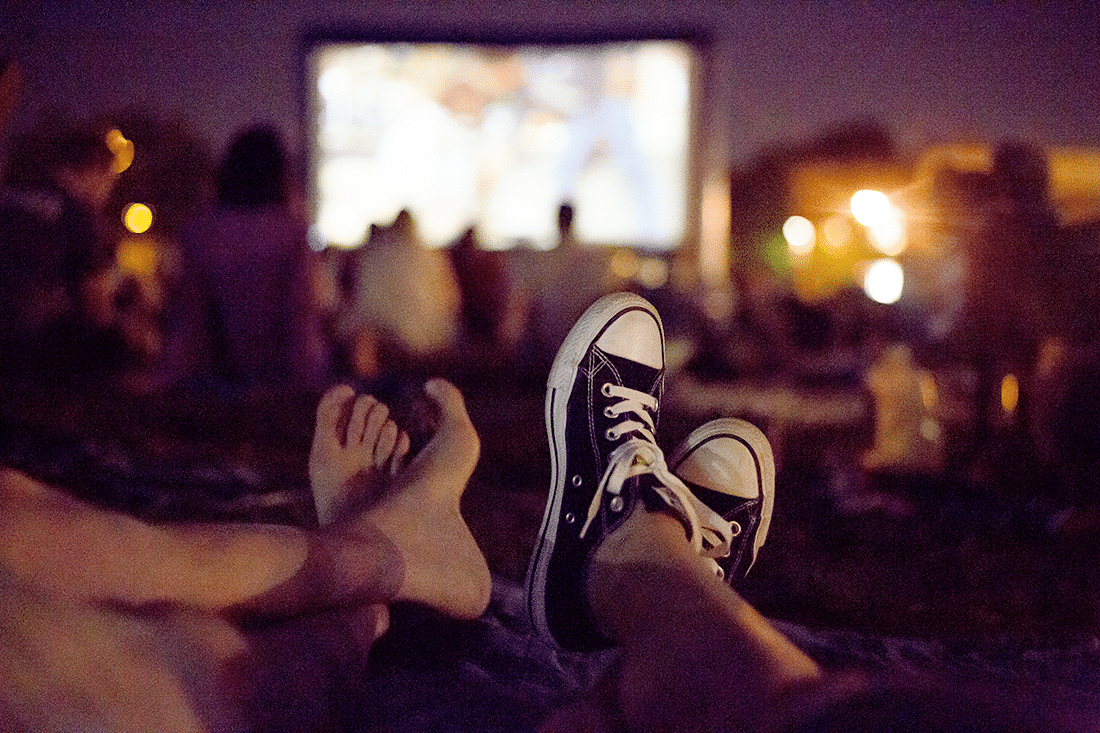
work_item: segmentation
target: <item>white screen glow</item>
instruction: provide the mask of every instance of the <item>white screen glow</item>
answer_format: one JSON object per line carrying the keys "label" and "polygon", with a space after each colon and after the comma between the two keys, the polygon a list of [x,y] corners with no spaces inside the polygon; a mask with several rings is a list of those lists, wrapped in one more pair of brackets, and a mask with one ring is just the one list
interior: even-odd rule
{"label": "white screen glow", "polygon": [[557,241],[557,207],[567,200],[575,206],[575,236],[584,242],[668,249],[681,243],[686,221],[692,50],[679,42],[640,41],[583,46],[505,47],[434,43],[345,43],[316,46],[309,58],[311,89],[312,199],[315,230],[326,243],[342,246],[360,245],[371,223],[390,223],[401,209],[410,209],[427,244],[443,246],[474,225],[484,246],[503,249],[522,243],[546,249]]}

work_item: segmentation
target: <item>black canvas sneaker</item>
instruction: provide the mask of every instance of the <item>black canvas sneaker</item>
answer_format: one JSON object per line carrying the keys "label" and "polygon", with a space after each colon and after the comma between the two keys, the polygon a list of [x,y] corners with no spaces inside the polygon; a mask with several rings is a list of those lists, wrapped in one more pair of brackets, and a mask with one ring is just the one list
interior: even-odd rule
{"label": "black canvas sneaker", "polygon": [[720,545],[700,522],[697,509],[711,514],[668,469],[654,438],[664,377],[664,335],[661,319],[651,304],[636,295],[624,293],[602,297],[583,314],[564,341],[551,368],[545,405],[545,416],[551,454],[551,488],[527,578],[528,607],[534,627],[544,639],[569,651],[591,651],[613,645],[599,630],[590,609],[586,590],[590,558],[605,536],[619,526],[632,511],[644,490],[648,499],[668,507],[684,521],[694,546],[699,550],[705,536]]}
{"label": "black canvas sneaker", "polygon": [[727,581],[733,584],[744,578],[755,561],[760,548],[765,542],[773,510],[775,474],[773,452],[767,439],[759,429],[744,420],[724,418],[709,422],[693,431],[671,455],[668,464],[673,472],[683,481],[698,499],[730,524],[732,538],[729,556],[716,558]]}

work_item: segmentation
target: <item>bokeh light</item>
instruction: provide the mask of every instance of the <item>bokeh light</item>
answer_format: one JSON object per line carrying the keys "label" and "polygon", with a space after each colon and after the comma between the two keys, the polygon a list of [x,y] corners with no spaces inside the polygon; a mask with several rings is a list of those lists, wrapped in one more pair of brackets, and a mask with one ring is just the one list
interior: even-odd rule
{"label": "bokeh light", "polygon": [[664,260],[652,257],[641,258],[638,264],[635,280],[644,287],[651,289],[657,289],[662,287],[668,282],[669,276],[669,266]]}
{"label": "bokeh light", "polygon": [[117,129],[111,129],[106,135],[106,144],[114,155],[113,169],[115,173],[121,173],[128,169],[132,164],[135,156],[135,148],[133,142],[129,140]]}
{"label": "bokeh light", "polygon": [[935,378],[930,372],[921,372],[918,383],[923,405],[927,410],[935,410],[939,401],[939,393]]}
{"label": "bokeh light", "polygon": [[116,252],[116,262],[120,271],[125,274],[141,278],[154,277],[158,271],[160,259],[155,245],[148,237],[124,237],[118,244]]}
{"label": "bokeh light", "polygon": [[906,229],[904,215],[901,210],[891,205],[881,220],[874,225],[868,227],[870,243],[876,250],[885,255],[891,257],[901,254],[907,247]]}
{"label": "bokeh light", "polygon": [[884,193],[873,190],[865,189],[856,192],[851,198],[850,205],[852,216],[861,224],[868,227],[875,227],[889,218],[893,207],[889,199]]}
{"label": "bokeh light", "polygon": [[637,272],[639,259],[637,254],[633,250],[625,248],[617,248],[611,252],[608,266],[613,276],[621,280],[630,280],[634,278]]}
{"label": "bokeh light", "polygon": [[863,281],[863,287],[866,294],[870,299],[883,304],[891,304],[896,302],[900,299],[904,286],[904,273],[899,263],[892,259],[884,258],[871,263],[864,274]]}
{"label": "bokeh light", "polygon": [[1017,377],[1013,374],[1007,374],[1002,378],[1001,389],[1001,402],[1004,412],[1009,414],[1014,413],[1017,408],[1019,400],[1019,383]]}
{"label": "bokeh light", "polygon": [[133,203],[126,207],[123,217],[123,222],[126,228],[131,232],[136,234],[140,234],[148,231],[152,224],[153,218],[153,214],[151,208],[147,205],[139,203]]}
{"label": "bokeh light", "polygon": [[838,252],[846,250],[852,239],[853,230],[849,218],[844,215],[834,215],[827,218],[822,224],[821,230],[826,247],[831,251]]}
{"label": "bokeh light", "polygon": [[816,240],[816,228],[810,220],[801,216],[792,216],[787,219],[782,228],[783,235],[792,255],[801,256],[808,255],[812,250]]}

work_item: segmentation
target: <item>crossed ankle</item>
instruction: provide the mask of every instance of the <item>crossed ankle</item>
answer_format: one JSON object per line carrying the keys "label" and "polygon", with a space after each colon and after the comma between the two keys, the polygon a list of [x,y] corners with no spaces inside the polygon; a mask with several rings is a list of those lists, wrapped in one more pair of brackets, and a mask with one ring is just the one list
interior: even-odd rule
{"label": "crossed ankle", "polygon": [[405,583],[408,569],[406,560],[394,541],[373,524],[358,521],[338,523],[322,530],[328,566],[326,570],[330,574],[334,590],[341,601],[351,600],[384,603],[394,600]]}
{"label": "crossed ankle", "polygon": [[664,498],[659,495],[653,488],[648,487],[640,495],[641,501],[645,511],[663,515],[672,518],[683,528],[685,541],[690,542],[694,530],[690,521],[682,512],[675,511]]}

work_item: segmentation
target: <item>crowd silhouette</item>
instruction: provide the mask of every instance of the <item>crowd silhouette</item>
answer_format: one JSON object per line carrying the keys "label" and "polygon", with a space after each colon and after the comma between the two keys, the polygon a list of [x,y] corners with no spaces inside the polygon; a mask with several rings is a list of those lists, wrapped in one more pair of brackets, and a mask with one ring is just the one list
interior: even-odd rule
{"label": "crowd silhouette", "polygon": [[[872,370],[897,344],[909,348],[915,370],[967,372],[974,377],[962,398],[970,416],[963,430],[940,438],[941,463],[958,479],[982,486],[1001,483],[1008,466],[1029,464],[1042,478],[1023,490],[1077,508],[1094,507],[1098,449],[1088,380],[1097,368],[1097,252],[1095,224],[1061,225],[1050,197],[1048,164],[1041,148],[1011,141],[994,149],[988,173],[941,170],[932,183],[926,228],[942,263],[925,300],[881,307],[852,286],[813,303],[800,296],[780,272],[746,254],[734,259],[725,301],[732,309],[714,311],[715,292],[689,283],[644,284],[616,263],[615,249],[588,247],[574,236],[572,204],[561,203],[558,244],[550,250],[485,251],[478,243],[476,222],[448,247],[434,249],[421,243],[409,210],[371,226],[359,248],[311,247],[297,162],[275,129],[261,124],[239,131],[218,167],[209,169],[212,195],[157,244],[163,267],[152,274],[155,304],[118,265],[121,230],[106,207],[118,206],[113,154],[103,141],[104,124],[50,122],[13,136],[3,183],[3,373],[9,382],[91,384],[92,380],[171,391],[190,389],[236,398],[277,391],[313,395],[337,378],[382,379],[398,374],[471,373],[489,368],[522,379],[544,372],[560,339],[587,304],[606,293],[630,288],[667,305],[685,368],[702,381],[866,391]],[[736,176],[741,186],[764,185],[754,216],[764,222],[775,199],[767,182],[776,176]],[[1019,390],[1011,410],[1001,403],[1006,378]],[[896,154],[890,144],[876,143],[874,156]],[[843,150],[866,156],[865,147],[847,141]],[[141,307],[140,333],[128,317]],[[737,202],[752,198],[747,190],[735,192]],[[771,166],[790,164],[771,155]]]}

